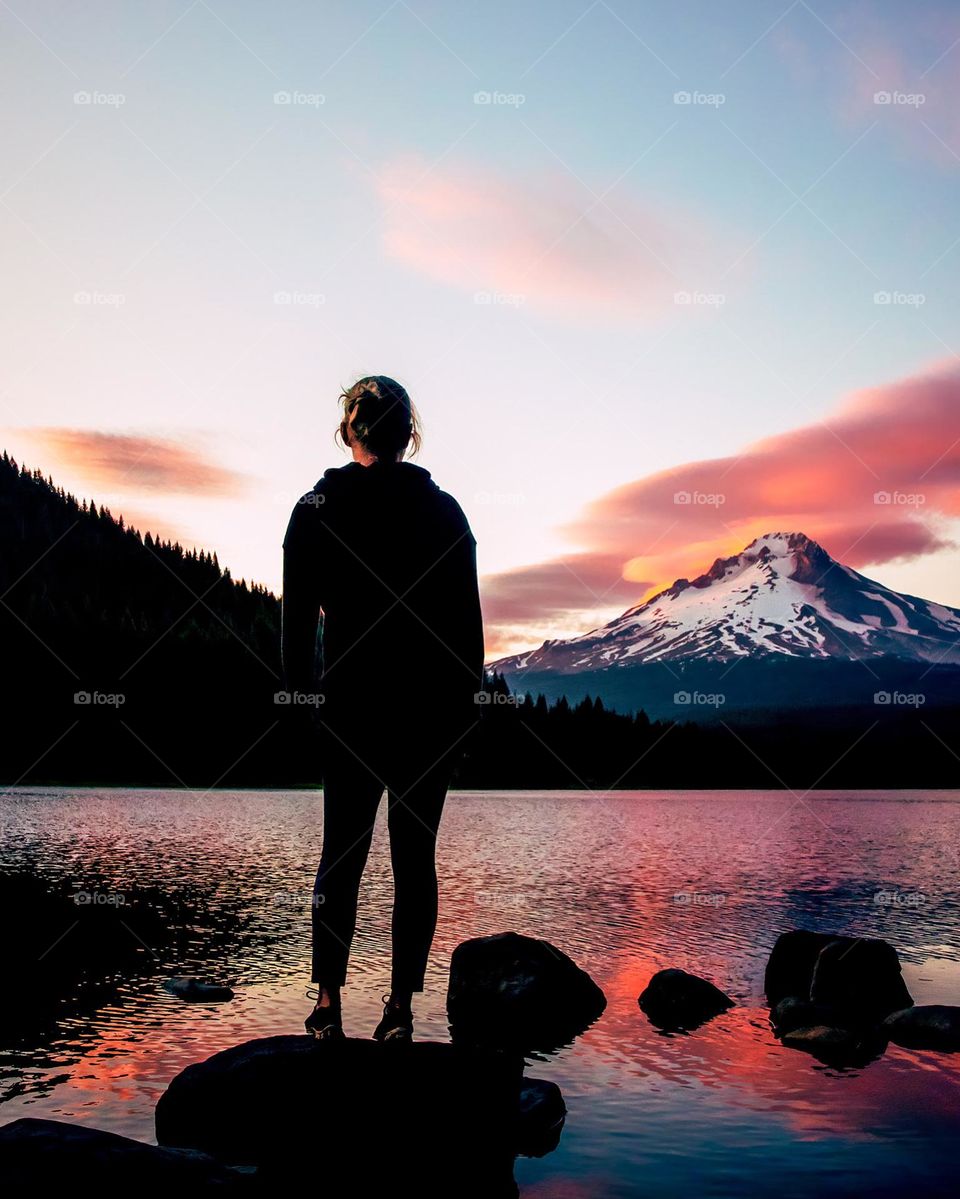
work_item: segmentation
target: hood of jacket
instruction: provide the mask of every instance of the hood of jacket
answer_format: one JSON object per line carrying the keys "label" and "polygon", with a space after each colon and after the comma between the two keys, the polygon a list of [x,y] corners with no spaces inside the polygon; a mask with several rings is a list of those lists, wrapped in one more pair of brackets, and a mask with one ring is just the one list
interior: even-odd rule
{"label": "hood of jacket", "polygon": [[385,485],[438,490],[438,486],[428,470],[408,461],[392,462],[377,461],[367,466],[354,460],[342,466],[327,468],[316,485],[315,490],[325,490],[331,487],[373,487]]}

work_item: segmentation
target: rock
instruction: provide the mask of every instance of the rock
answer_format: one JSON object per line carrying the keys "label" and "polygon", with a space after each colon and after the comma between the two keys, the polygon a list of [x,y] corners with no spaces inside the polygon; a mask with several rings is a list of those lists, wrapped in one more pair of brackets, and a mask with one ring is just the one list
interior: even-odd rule
{"label": "rock", "polygon": [[841,1009],[844,1022],[869,1023],[895,1010],[912,1005],[912,1000],[904,983],[895,949],[883,940],[811,932],[807,930],[794,930],[779,936],[769,959],[765,976],[765,989],[768,1002],[774,1007],[783,998],[794,997]]}
{"label": "rock", "polygon": [[542,1157],[556,1148],[559,1142],[567,1110],[559,1087],[554,1083],[539,1079],[527,1078],[522,1081],[520,1091],[518,1135],[515,1142],[517,1153],[530,1157]]}
{"label": "rock", "polygon": [[315,1176],[320,1162],[325,1176],[349,1178],[353,1194],[408,1187],[419,1195],[447,1196],[452,1192],[491,1199],[517,1196],[512,1167],[518,1130],[523,1058],[436,1042],[388,1045],[351,1038],[321,1042],[307,1036],[276,1036],[235,1046],[184,1070],[170,1084],[155,1108],[158,1143],[204,1150],[230,1162],[258,1165],[258,1175],[273,1189]]}
{"label": "rock", "polygon": [[765,972],[764,987],[768,1003],[773,1007],[782,999],[789,997],[809,999],[810,987],[817,958],[824,946],[834,939],[831,935],[799,929],[780,934],[771,953]]}
{"label": "rock", "polygon": [[734,1006],[734,1001],[711,982],[679,969],[670,968],[658,971],[638,998],[638,1004],[656,1026],[666,1029],[695,1029],[709,1019]]}
{"label": "rock", "polygon": [[172,1191],[190,1194],[247,1195],[253,1190],[253,1175],[226,1167],[205,1154],[183,1149],[160,1148],[108,1132],[62,1121],[26,1118],[17,1120],[0,1129],[0,1182],[6,1195],[53,1190],[71,1195],[94,1196],[128,1194],[138,1197],[169,1198]]}
{"label": "rock", "polygon": [[794,1028],[783,1035],[782,1042],[785,1046],[807,1052],[825,1064],[841,1068],[866,1066],[883,1052],[883,1042],[871,1035],[865,1036],[848,1029],[819,1025]]}
{"label": "rock", "polygon": [[805,1048],[823,1047],[848,1049],[854,1047],[856,1043],[856,1038],[854,1034],[847,1030],[821,1025],[794,1028],[789,1032],[785,1033],[782,1039],[784,1044],[792,1047]]}
{"label": "rock", "polygon": [[909,1048],[949,1051],[960,1050],[960,1007],[944,1005],[922,1005],[907,1008],[893,1013],[884,1020],[880,1031],[896,1044]]}
{"label": "rock", "polygon": [[234,998],[234,991],[228,986],[208,983],[192,976],[174,976],[163,981],[162,985],[165,990],[182,999],[192,1002],[216,1002],[229,1000]]}
{"label": "rock", "polygon": [[884,940],[863,938],[837,937],[824,947],[817,958],[810,987],[810,998],[814,1003],[831,1005],[866,1019],[874,1019],[913,1005],[913,1001],[902,978],[900,963],[895,949]]}
{"label": "rock", "polygon": [[510,931],[464,941],[453,951],[447,997],[447,1009],[453,1040],[528,1050],[549,1051],[570,1042],[602,1013],[607,1003],[601,988],[566,955],[548,942]]}
{"label": "rock", "polygon": [[782,1037],[796,1029],[818,1026],[839,1027],[836,1022],[836,1012],[825,1005],[814,1004],[806,999],[793,996],[782,999],[775,1006],[771,1013],[771,1022],[777,1035]]}

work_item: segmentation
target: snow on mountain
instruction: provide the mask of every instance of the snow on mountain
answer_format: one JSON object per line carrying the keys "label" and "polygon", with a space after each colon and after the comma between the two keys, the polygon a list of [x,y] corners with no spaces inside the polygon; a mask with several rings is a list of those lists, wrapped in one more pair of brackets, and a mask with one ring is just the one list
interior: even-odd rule
{"label": "snow on mountain", "polygon": [[708,572],[691,581],[683,579],[604,626],[571,639],[546,641],[538,650],[498,660],[491,667],[507,674],[555,672],[566,674],[661,661],[724,661],[746,656],[849,660],[883,656],[922,662],[960,663],[960,611],[890,590],[834,560],[822,547],[801,533],[776,532],[759,537],[736,556],[717,560]]}

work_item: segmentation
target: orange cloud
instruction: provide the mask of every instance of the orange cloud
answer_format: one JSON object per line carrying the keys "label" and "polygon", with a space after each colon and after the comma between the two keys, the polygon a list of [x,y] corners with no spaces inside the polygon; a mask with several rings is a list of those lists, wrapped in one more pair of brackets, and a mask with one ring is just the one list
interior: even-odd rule
{"label": "orange cloud", "polygon": [[242,491],[245,481],[243,476],[212,463],[195,450],[175,441],[142,436],[57,427],[26,430],[27,436],[60,464],[74,470],[93,485],[106,488],[123,486],[124,490],[209,495],[233,496]]}
{"label": "orange cloud", "polygon": [[527,305],[553,313],[608,318],[646,318],[674,310],[676,292],[697,292],[707,286],[717,249],[697,218],[624,195],[624,187],[613,188],[600,203],[587,187],[565,173],[521,182],[476,169],[428,168],[421,160],[409,159],[389,165],[381,177],[379,191],[385,205],[384,244],[387,253],[433,279],[474,292],[478,302]]}
{"label": "orange cloud", "polygon": [[921,556],[951,544],[944,536],[943,521],[960,515],[960,370],[955,366],[853,394],[829,418],[753,443],[736,456],[696,461],[651,474],[598,497],[564,531],[578,548],[574,553],[485,579],[490,615],[503,629],[491,628],[491,642],[505,629],[514,645],[521,627],[528,631],[527,643],[542,640],[544,619],[566,615],[571,624],[617,599],[626,606],[682,577],[698,575],[717,557],[729,556],[766,531],[801,531],[819,541],[834,557],[853,567]]}

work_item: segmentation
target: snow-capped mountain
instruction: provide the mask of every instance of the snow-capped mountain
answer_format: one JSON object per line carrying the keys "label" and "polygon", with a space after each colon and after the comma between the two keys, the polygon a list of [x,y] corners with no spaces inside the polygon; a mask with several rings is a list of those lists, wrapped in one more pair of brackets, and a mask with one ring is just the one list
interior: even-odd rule
{"label": "snow-capped mountain", "polygon": [[801,533],[770,533],[756,539],[737,556],[717,560],[707,572],[694,580],[679,579],[670,587],[602,627],[570,639],[546,641],[539,649],[495,661],[491,667],[522,686],[523,678],[603,672],[608,676],[618,669],[656,663],[722,663],[745,657],[774,661],[781,658],[844,661],[887,658],[916,663],[960,664],[960,611],[891,590],[834,560],[822,547]]}

